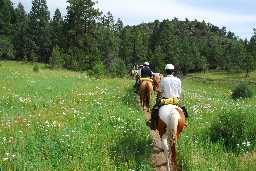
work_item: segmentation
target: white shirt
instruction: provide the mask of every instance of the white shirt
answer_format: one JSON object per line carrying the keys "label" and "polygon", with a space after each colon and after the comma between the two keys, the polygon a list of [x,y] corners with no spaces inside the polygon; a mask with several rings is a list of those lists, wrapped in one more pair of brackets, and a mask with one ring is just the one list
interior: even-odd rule
{"label": "white shirt", "polygon": [[160,83],[160,87],[161,97],[168,98],[176,97],[180,98],[181,96],[181,80],[178,78],[172,75],[167,75],[167,76],[161,79]]}

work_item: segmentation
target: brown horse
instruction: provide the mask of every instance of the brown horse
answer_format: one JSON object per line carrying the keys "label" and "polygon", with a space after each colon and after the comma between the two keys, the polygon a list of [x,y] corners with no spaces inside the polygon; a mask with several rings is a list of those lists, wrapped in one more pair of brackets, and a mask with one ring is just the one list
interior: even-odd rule
{"label": "brown horse", "polygon": [[162,76],[162,74],[158,73],[154,73],[153,76],[153,87],[154,91],[158,94],[156,95],[160,95],[160,83]]}
{"label": "brown horse", "polygon": [[182,130],[186,127],[185,121],[185,117],[184,113],[181,108],[175,105],[165,105],[160,108],[159,113],[159,118],[157,126],[157,129],[161,138],[162,144],[163,150],[164,148],[165,155],[167,162],[167,167],[168,171],[173,170],[177,170],[176,155],[176,143],[181,134]]}
{"label": "brown horse", "polygon": [[144,79],[146,80],[141,79],[140,88],[139,95],[140,93],[140,103],[144,110],[145,105],[147,109],[147,111],[149,111],[150,107],[150,101],[151,95],[153,91],[153,87],[152,80],[150,79]]}

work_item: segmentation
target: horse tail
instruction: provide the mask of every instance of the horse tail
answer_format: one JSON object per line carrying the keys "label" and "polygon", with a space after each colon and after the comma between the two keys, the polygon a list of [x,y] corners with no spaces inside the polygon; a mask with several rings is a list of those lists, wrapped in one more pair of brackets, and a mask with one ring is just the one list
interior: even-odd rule
{"label": "horse tail", "polygon": [[178,112],[176,111],[172,111],[172,112],[169,117],[170,117],[168,122],[167,125],[167,132],[169,147],[172,147],[173,144],[176,143],[177,135],[177,131],[180,118],[180,116]]}
{"label": "horse tail", "polygon": [[152,83],[151,82],[147,82],[146,86],[146,90],[147,102],[148,107],[149,107],[151,95],[152,89],[153,91]]}

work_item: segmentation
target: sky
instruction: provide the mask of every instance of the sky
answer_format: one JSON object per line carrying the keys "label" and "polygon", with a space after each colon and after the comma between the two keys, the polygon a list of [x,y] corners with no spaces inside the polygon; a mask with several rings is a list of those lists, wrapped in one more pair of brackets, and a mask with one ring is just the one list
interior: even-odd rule
{"label": "sky", "polygon": [[[195,20],[208,22],[215,25],[219,27],[226,27],[228,31],[234,32],[238,36],[243,39],[250,39],[253,33],[253,28],[256,28],[256,9],[255,11],[256,4],[256,0],[98,0],[96,7],[106,14],[109,10],[112,13],[115,19],[120,18],[125,25],[136,25],[141,23],[152,22],[157,19],[159,20],[168,19],[172,19],[175,17],[181,20],[185,20],[186,17],[190,20]],[[47,4],[52,16],[56,8],[59,8],[61,12],[65,17],[66,13],[66,6],[68,5],[65,0],[47,0]],[[15,5],[20,1],[28,12],[31,8],[32,0],[11,0]]]}

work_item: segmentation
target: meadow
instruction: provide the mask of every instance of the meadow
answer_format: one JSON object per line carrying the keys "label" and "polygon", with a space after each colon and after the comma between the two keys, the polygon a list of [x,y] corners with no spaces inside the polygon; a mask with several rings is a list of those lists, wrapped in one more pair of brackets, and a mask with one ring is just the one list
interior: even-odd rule
{"label": "meadow", "polygon": [[[0,66],[0,117],[1,121],[0,128],[0,166],[1,170],[126,170],[153,170],[150,158],[152,151],[151,145],[152,141],[145,123],[144,113],[138,105],[137,97],[133,92],[134,81],[129,79],[108,78],[99,80],[90,77],[85,73],[81,73],[62,70],[50,70],[44,65],[39,65],[39,72],[33,72],[33,64],[1,61]],[[178,163],[183,170],[256,170],[256,141],[251,132],[256,132],[256,111],[255,102],[256,88],[252,83],[251,88],[254,92],[254,96],[249,99],[233,100],[230,96],[235,83],[229,83],[227,79],[219,80],[226,75],[222,72],[215,81],[206,79],[210,76],[206,74],[191,75],[183,79],[184,98],[183,102],[188,109],[190,116],[187,121],[188,125],[178,142]],[[219,127],[221,118],[228,118],[227,124],[231,123],[235,126],[231,128],[231,140],[233,135],[242,135],[232,141],[226,141],[221,135],[216,137],[216,130],[225,130],[229,128]],[[246,123],[243,130],[238,130],[240,122]]]}
{"label": "meadow", "polygon": [[150,148],[151,139],[150,139],[142,110],[137,105],[136,99],[131,88],[133,83],[129,80],[121,79],[109,79],[97,80],[89,77],[85,74],[72,72],[63,70],[55,71],[50,70],[41,65],[39,72],[33,72],[33,65],[13,62],[1,62],[0,71],[0,116],[1,120],[0,131],[0,138],[1,142],[0,151],[1,156],[0,163],[1,170],[130,170],[147,170],[151,167],[149,158],[151,149]]}
{"label": "meadow", "polygon": [[[225,73],[206,73],[192,74],[183,80],[184,98],[184,103],[187,107],[191,116],[188,120],[188,127],[183,134],[179,142],[179,162],[184,170],[256,170],[256,139],[255,135],[256,129],[256,108],[255,104],[256,98],[256,91],[255,85],[251,85],[251,80],[245,79],[239,74],[228,75]],[[241,81],[247,82],[254,94],[253,98],[233,100],[231,97],[232,91]],[[228,138],[233,139],[234,141],[228,141]],[[224,131],[224,135],[219,132]],[[246,133],[251,130],[251,134]],[[242,124],[249,122],[251,124]],[[226,118],[230,119],[225,122]]]}

